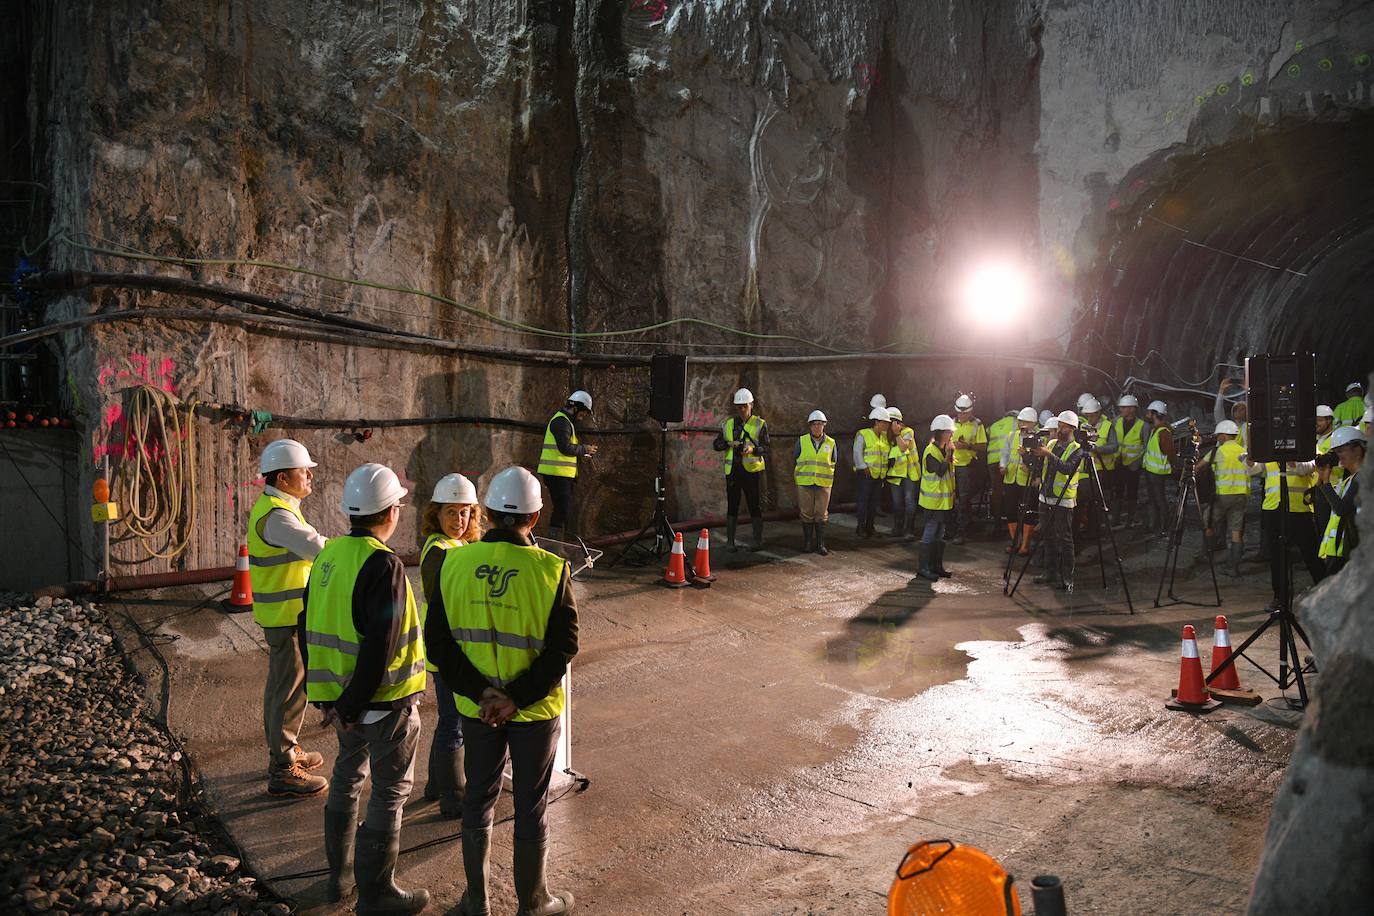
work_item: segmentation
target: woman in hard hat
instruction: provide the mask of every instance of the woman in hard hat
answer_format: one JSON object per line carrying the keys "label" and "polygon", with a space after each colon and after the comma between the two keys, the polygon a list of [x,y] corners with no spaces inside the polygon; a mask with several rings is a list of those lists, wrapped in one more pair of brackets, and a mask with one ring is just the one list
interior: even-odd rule
{"label": "woman in hard hat", "polygon": [[919,465],[920,452],[915,445],[914,430],[905,425],[902,413],[898,408],[888,407],[889,423],[888,439],[890,443],[886,481],[891,487],[892,504],[894,520],[891,536],[897,538],[909,535],[914,540],[913,534],[919,487],[919,473],[914,477],[909,473],[912,463]]}
{"label": "woman in hard hat", "polygon": [[1036,528],[1035,499],[1027,499],[1027,489],[1032,479],[1030,455],[1022,446],[1022,437],[1035,433],[1038,417],[1034,407],[1025,407],[1016,415],[1016,426],[1007,433],[1001,448],[999,470],[1003,485],[1003,516],[1006,523],[1010,542],[1007,548],[1008,553],[1018,550],[1019,534],[1019,554],[1029,554],[1031,541]]}
{"label": "woman in hard hat", "polygon": [[804,538],[803,552],[814,551],[823,556],[829,553],[825,543],[825,530],[837,456],[835,439],[825,434],[827,417],[820,409],[812,411],[808,418],[808,434],[800,437],[794,450],[794,478],[798,491],[798,504]]}
{"label": "woman in hard hat", "polygon": [[[476,490],[469,478],[457,473],[450,473],[441,478],[435,485],[431,499],[423,513],[421,530],[425,540],[422,548],[420,565],[423,600],[420,610],[421,625],[426,618],[429,596],[436,593],[445,552],[477,541],[481,536]],[[428,801],[439,801],[441,815],[449,820],[461,817],[461,801],[465,785],[463,770],[463,748],[460,721],[452,690],[444,684],[432,662],[426,662],[426,668],[433,676],[437,702],[438,719],[432,737],[424,798]]]}
{"label": "woman in hard hat", "polygon": [[953,575],[943,565],[944,543],[942,537],[945,523],[954,505],[955,489],[952,441],[956,424],[951,416],[943,414],[933,418],[930,428],[932,435],[922,452],[919,504],[925,511],[925,521],[920,548],[919,576],[932,581]]}
{"label": "woman in hard hat", "polygon": [[754,550],[763,548],[763,522],[761,502],[761,486],[770,444],[766,421],[754,414],[754,396],[748,388],[740,388],[734,393],[733,402],[738,416],[726,419],[713,444],[714,450],[724,452],[724,467],[727,495],[727,548],[732,551],[738,550],[735,537],[742,494],[747,503],[751,518]]}
{"label": "woman in hard hat", "polygon": [[872,426],[856,433],[852,450],[852,459],[857,479],[856,512],[856,534],[863,539],[875,536],[874,523],[878,510],[882,487],[887,475],[887,466],[891,445],[887,437],[890,423],[888,409],[884,406],[872,408],[867,416]]}
{"label": "woman in hard hat", "polygon": [[1338,572],[1345,566],[1350,552],[1358,546],[1358,527],[1355,523],[1359,484],[1358,477],[1367,449],[1367,436],[1359,427],[1347,426],[1336,430],[1331,439],[1331,451],[1337,455],[1344,477],[1333,487],[1333,469],[1323,466],[1317,468],[1319,483],[1318,492],[1330,508],[1330,515],[1319,547],[1319,556],[1325,561],[1328,575]]}

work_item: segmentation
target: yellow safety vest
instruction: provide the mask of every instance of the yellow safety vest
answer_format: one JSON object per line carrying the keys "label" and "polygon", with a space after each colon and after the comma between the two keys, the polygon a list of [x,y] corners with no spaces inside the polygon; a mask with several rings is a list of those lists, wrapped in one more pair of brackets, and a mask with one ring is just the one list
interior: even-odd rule
{"label": "yellow safety vest", "polygon": [[[377,551],[393,552],[373,536],[350,536],[329,540],[316,559],[311,571],[305,624],[308,664],[305,678],[307,698],[312,702],[332,702],[340,697],[355,671],[362,635],[355,627],[352,615],[354,590],[357,577],[365,561]],[[421,624],[413,593],[406,579],[406,601],[396,653],[388,662],[380,684],[368,702],[384,703],[404,698],[423,691],[425,687],[425,658]]]}
{"label": "yellow safety vest", "polygon": [[[1056,471],[1053,478],[1050,482],[1050,491],[1045,497],[1050,500],[1070,501],[1076,499],[1079,481],[1085,476],[1081,463],[1072,475],[1067,475],[1061,472]],[[1057,456],[1060,461],[1068,461],[1080,448],[1076,440],[1070,439],[1069,444],[1062,454]]]}
{"label": "yellow safety vest", "polygon": [[[1099,470],[1113,470],[1118,465],[1118,453],[1098,454],[1094,451],[1093,456],[1094,466]],[[1100,417],[1095,426],[1098,436],[1098,442],[1106,444],[1113,423],[1105,417]]]}
{"label": "yellow safety vest", "polygon": [[304,605],[302,601],[313,561],[295,555],[289,549],[268,544],[262,534],[268,514],[275,509],[284,509],[306,525],[305,519],[297,506],[278,496],[262,493],[250,512],[247,536],[250,578],[253,592],[253,617],[262,628],[296,626]]}
{"label": "yellow safety vest", "polygon": [[1364,399],[1352,396],[1333,408],[1333,427],[1338,428],[1342,426],[1356,426],[1360,424],[1365,410]]}
{"label": "yellow safety vest", "polygon": [[1004,453],[1007,457],[1006,466],[1003,477],[1004,483],[1008,485],[1025,486],[1029,484],[1030,478],[1030,470],[1024,461],[1020,444],[1020,437],[1021,431],[1018,426],[1008,433],[1004,445]]}
{"label": "yellow safety vest", "polygon": [[936,510],[948,510],[953,508],[955,489],[955,485],[952,462],[944,475],[933,474],[926,467],[926,457],[933,457],[938,461],[944,461],[944,454],[933,441],[928,443],[924,450],[920,461],[921,469],[919,504],[923,509]]}
{"label": "yellow safety vest", "polygon": [[1222,496],[1247,494],[1249,489],[1248,474],[1245,459],[1245,451],[1238,442],[1231,440],[1217,446],[1212,464],[1216,485],[1216,494]]}
{"label": "yellow safety vest", "polygon": [[[528,670],[543,649],[549,616],[567,561],[540,548],[499,541],[482,541],[447,553],[440,575],[440,587],[452,637],[466,657],[493,686],[502,688]],[[564,707],[564,692],[561,684],[535,703],[519,710],[512,722],[543,721],[559,717]],[[480,718],[480,707],[467,697],[454,692],[458,711],[469,718]]]}
{"label": "yellow safety vest", "polygon": [[800,437],[800,453],[794,468],[794,477],[796,485],[829,487],[833,485],[834,471],[836,464],[836,442],[831,436],[824,436],[819,449],[815,446],[810,434]]}
{"label": "yellow safety vest", "polygon": [[887,462],[889,457],[889,448],[886,437],[879,435],[872,427],[858,431],[863,443],[863,457],[867,473],[871,478],[880,480],[885,479],[886,475]]}
{"label": "yellow safety vest", "polygon": [[1316,482],[1316,473],[1302,474],[1294,472],[1281,471],[1281,466],[1274,462],[1265,463],[1264,498],[1262,510],[1278,510],[1280,501],[1280,473],[1288,478],[1289,509],[1290,513],[1312,513],[1313,509],[1306,499],[1306,493]]}
{"label": "yellow safety vest", "polygon": [[886,476],[887,482],[895,486],[900,486],[908,479],[911,452],[903,450],[901,444],[893,444],[889,451]]}
{"label": "yellow safety vest", "polygon": [[[953,439],[963,439],[974,444],[986,444],[988,440],[987,432],[980,420],[975,418],[969,421],[956,422]],[[965,467],[972,463],[977,454],[974,450],[955,447],[953,454],[953,466],[958,467]]]}
{"label": "yellow safety vest", "polygon": [[[1316,455],[1322,455],[1330,452],[1330,439],[1334,430],[1318,438],[1316,445]],[[1344,469],[1338,465],[1330,470],[1329,482],[1333,487],[1346,476]]]}
{"label": "yellow safety vest", "polygon": [[1000,418],[988,427],[987,433],[988,437],[987,462],[990,467],[999,467],[1005,446],[1007,433],[1016,426],[1015,415]]}
{"label": "yellow safety vest", "polygon": [[[421,568],[432,549],[447,550],[462,546],[466,543],[461,539],[449,537],[441,532],[437,532],[428,536],[421,550],[420,561]],[[419,614],[422,630],[427,619],[428,601],[428,596],[424,595],[420,605]],[[437,669],[427,657],[426,662],[426,670],[435,673]]]}
{"label": "yellow safety vest", "polygon": [[544,441],[537,469],[538,474],[561,477],[576,478],[578,471],[578,457],[563,454],[559,449],[552,428],[553,422],[560,417],[567,419],[572,427],[570,443],[575,446],[579,443],[575,425],[565,411],[559,410],[551,418],[546,426]]}
{"label": "yellow safety vest", "polygon": [[1134,419],[1132,427],[1128,433],[1124,426],[1125,417],[1118,417],[1113,421],[1116,427],[1119,448],[1118,453],[1120,464],[1125,465],[1136,465],[1144,453],[1144,421],[1139,418]]}
{"label": "yellow safety vest", "polygon": [[1148,444],[1145,450],[1143,464],[1144,470],[1157,475],[1166,476],[1171,474],[1172,470],[1168,459],[1159,444],[1160,432],[1164,427],[1156,427],[1151,430]]}
{"label": "yellow safety vest", "polygon": [[[1346,555],[1344,533],[1341,529],[1341,523],[1344,517],[1332,512],[1328,520],[1319,548],[1319,557],[1324,558],[1341,557]],[[1344,497],[1349,488],[1352,478],[1348,478],[1333,486],[1338,496]]]}
{"label": "yellow safety vest", "polygon": [[[760,417],[753,415],[744,423],[744,431],[750,438],[757,449],[765,422]],[[765,459],[755,451],[753,454],[742,456],[741,466],[744,471],[754,473],[764,470],[765,466]],[[736,438],[732,431],[737,418],[731,417],[724,422],[722,429],[726,442],[732,442]],[[730,472],[734,453],[733,447],[726,449],[724,456],[724,472],[727,476]]]}

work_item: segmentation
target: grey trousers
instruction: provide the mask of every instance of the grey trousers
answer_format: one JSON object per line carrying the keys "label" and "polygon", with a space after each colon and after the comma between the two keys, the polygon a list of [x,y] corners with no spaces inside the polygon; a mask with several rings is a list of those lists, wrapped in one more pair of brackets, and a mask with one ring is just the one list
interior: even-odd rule
{"label": "grey trousers", "polygon": [[276,771],[289,766],[298,747],[298,737],[307,704],[304,683],[305,670],[296,636],[296,627],[288,626],[262,628],[269,647],[269,668],[264,690],[263,711],[264,732],[270,757],[269,771]]}
{"label": "grey trousers", "polygon": [[347,731],[335,725],[339,748],[330,783],[326,806],[331,811],[357,811],[364,781],[371,777],[371,789],[365,822],[369,829],[382,833],[399,831],[404,807],[413,784],[414,763],[421,727],[417,703],[406,709],[393,711],[384,718],[372,724],[355,724]]}
{"label": "grey trousers", "polygon": [[1044,550],[1044,572],[1047,578],[1068,583],[1073,581],[1075,563],[1073,533],[1073,508],[1039,503],[1041,524],[1040,528]]}

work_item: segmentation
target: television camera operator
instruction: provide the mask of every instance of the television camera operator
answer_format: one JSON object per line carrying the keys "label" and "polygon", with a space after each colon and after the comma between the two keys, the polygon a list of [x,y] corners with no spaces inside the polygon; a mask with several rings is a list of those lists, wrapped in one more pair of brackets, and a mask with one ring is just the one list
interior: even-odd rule
{"label": "television camera operator", "polygon": [[[1330,507],[1331,511],[1319,548],[1319,555],[1325,562],[1328,575],[1338,572],[1344,567],[1350,552],[1358,545],[1358,530],[1355,523],[1357,498],[1359,486],[1358,475],[1366,454],[1367,438],[1360,428],[1347,426],[1337,429],[1332,436],[1330,451],[1317,458],[1316,467],[1318,482],[1317,492]],[[1345,475],[1333,487],[1334,465],[1333,458],[1338,462]]]}

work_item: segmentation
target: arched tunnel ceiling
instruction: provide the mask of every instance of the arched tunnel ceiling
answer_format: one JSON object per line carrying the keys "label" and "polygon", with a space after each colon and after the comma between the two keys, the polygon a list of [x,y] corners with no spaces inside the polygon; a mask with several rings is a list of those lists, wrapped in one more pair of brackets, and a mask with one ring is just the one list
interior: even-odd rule
{"label": "arched tunnel ceiling", "polygon": [[[1350,379],[1365,378],[1374,363],[1374,189],[1374,117],[1364,115],[1337,123],[1310,123],[1282,127],[1187,156],[1162,152],[1126,177],[1109,223],[1103,268],[1097,275],[1095,323],[1098,334],[1084,337],[1085,355],[1093,362],[1124,376],[1152,349],[1177,371],[1176,376],[1151,366],[1151,379],[1174,385],[1206,378],[1217,362],[1236,362],[1246,354],[1310,349],[1317,353],[1319,399],[1335,397]],[[1133,354],[1135,364],[1113,354]]]}

